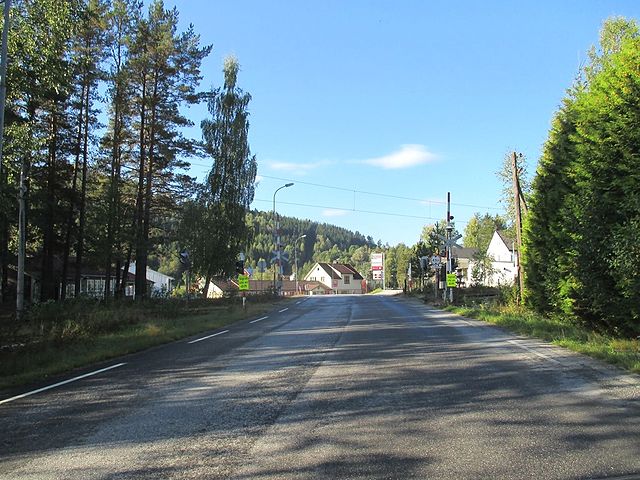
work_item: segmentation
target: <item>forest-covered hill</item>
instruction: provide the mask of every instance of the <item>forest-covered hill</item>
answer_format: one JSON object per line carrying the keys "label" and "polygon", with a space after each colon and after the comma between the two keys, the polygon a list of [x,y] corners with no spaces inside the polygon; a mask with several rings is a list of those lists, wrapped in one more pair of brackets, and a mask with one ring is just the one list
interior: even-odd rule
{"label": "forest-covered hill", "polygon": [[[370,268],[370,252],[383,249],[372,237],[340,227],[325,223],[320,223],[309,220],[283,216],[279,216],[281,242],[283,246],[283,251],[288,254],[289,260],[284,266],[285,275],[291,274],[294,270],[294,259],[296,255],[299,271],[299,277],[305,275],[315,262],[333,262],[350,263],[366,276]],[[262,212],[255,210],[247,214],[246,220],[251,232],[246,251],[246,265],[256,269],[259,260],[264,259],[269,265],[275,248],[273,233],[273,212]],[[307,236],[295,242],[302,234]],[[297,249],[294,256],[294,242]]]}

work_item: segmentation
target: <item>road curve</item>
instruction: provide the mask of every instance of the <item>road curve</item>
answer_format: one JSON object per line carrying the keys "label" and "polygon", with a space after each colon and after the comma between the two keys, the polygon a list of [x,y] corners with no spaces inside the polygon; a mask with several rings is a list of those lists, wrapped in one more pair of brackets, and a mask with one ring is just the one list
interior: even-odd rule
{"label": "road curve", "polygon": [[544,343],[511,335],[500,329],[430,308],[416,300],[387,296],[334,296],[308,298],[260,317],[114,361],[57,383],[61,385],[0,404],[0,479],[100,479],[217,478],[252,479],[382,478],[537,479],[635,478],[640,475],[640,382],[637,376],[628,375],[590,359]]}

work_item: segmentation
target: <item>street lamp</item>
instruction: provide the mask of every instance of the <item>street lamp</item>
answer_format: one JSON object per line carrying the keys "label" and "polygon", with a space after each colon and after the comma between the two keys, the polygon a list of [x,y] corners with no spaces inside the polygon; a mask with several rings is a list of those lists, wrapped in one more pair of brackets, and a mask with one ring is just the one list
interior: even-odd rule
{"label": "street lamp", "polygon": [[276,270],[280,268],[281,259],[280,244],[279,231],[279,227],[276,215],[276,195],[279,190],[290,187],[295,184],[291,182],[284,185],[276,189],[273,195],[273,206],[274,228],[274,233],[275,249],[274,253],[276,256],[276,269],[274,269],[273,282],[273,287],[274,293],[278,292],[276,291]]}
{"label": "street lamp", "polygon": [[295,285],[296,295],[298,292],[298,277],[297,256],[297,250],[296,246],[298,241],[306,237],[306,234],[304,234],[300,236],[294,241],[294,256],[295,276]]}

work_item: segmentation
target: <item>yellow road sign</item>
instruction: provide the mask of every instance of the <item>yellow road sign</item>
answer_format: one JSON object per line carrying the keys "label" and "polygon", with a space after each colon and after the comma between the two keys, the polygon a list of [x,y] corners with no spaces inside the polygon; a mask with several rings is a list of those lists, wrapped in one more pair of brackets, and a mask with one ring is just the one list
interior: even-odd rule
{"label": "yellow road sign", "polygon": [[446,275],[447,287],[456,287],[457,283],[457,277],[455,273],[450,273]]}
{"label": "yellow road sign", "polygon": [[243,291],[245,290],[249,290],[249,277],[246,275],[238,275],[238,282],[239,290]]}

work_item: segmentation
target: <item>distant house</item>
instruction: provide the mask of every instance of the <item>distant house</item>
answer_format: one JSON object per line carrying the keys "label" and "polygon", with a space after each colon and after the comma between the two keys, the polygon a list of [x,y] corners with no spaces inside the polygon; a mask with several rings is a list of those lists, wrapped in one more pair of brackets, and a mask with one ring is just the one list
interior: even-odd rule
{"label": "distant house", "polygon": [[471,285],[471,275],[474,256],[478,253],[478,249],[474,248],[470,248],[453,246],[451,250],[452,254],[452,258],[457,262],[456,271],[460,280],[459,286],[463,287]]}
{"label": "distant house", "polygon": [[[151,296],[165,295],[171,292],[174,288],[175,280],[174,278],[147,267],[146,272],[146,279],[148,283],[151,283]],[[135,276],[136,266],[135,261],[129,266],[129,273],[134,274]]]}
{"label": "distant house", "polygon": [[323,263],[321,262],[314,265],[304,279],[305,282],[317,282],[330,289],[333,293],[342,294],[366,293],[366,288],[362,275],[352,266],[348,264],[331,263]]}
{"label": "distant house", "polygon": [[514,284],[517,278],[518,270],[518,254],[515,248],[515,240],[511,238],[503,231],[495,231],[487,250],[487,255],[491,260],[491,271],[485,280],[484,285],[489,286],[510,285]]}

